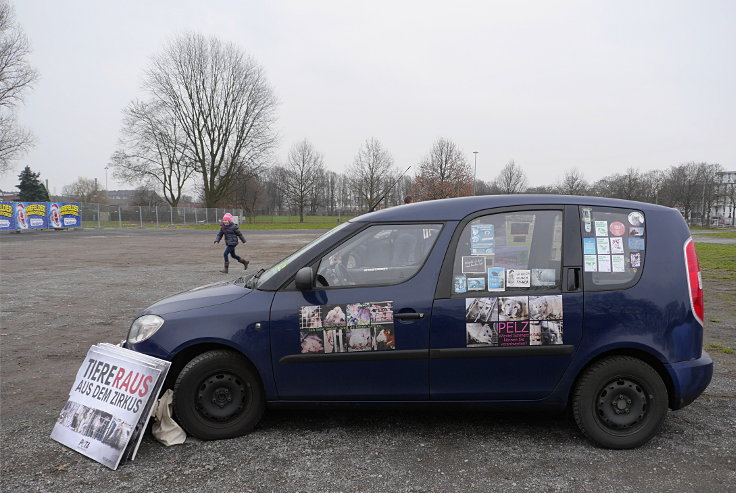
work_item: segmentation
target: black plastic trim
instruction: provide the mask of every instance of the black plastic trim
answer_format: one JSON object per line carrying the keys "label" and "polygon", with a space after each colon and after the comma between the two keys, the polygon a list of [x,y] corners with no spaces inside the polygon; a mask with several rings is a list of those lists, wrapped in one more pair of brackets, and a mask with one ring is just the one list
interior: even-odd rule
{"label": "black plastic trim", "polygon": [[334,362],[357,361],[407,360],[426,359],[429,357],[429,349],[420,349],[418,350],[396,350],[378,351],[347,353],[309,354],[300,354],[286,355],[279,360],[279,364],[292,363]]}
{"label": "black plastic trim", "polygon": [[485,347],[463,348],[434,349],[430,350],[430,359],[473,358],[506,357],[525,357],[544,356],[567,355],[571,354],[574,349],[574,345],[548,345],[544,346],[528,346],[506,347]]}

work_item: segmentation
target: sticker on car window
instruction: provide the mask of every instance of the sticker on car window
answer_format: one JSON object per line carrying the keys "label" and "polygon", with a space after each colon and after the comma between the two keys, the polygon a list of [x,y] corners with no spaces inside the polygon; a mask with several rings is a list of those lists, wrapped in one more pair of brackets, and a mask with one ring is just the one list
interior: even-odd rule
{"label": "sticker on car window", "polygon": [[492,224],[475,224],[471,226],[471,255],[493,255],[495,246],[494,225]]}
{"label": "sticker on car window", "polygon": [[610,250],[612,254],[621,254],[625,253],[624,246],[624,242],[622,237],[611,237],[610,240]]}
{"label": "sticker on car window", "polygon": [[611,255],[611,264],[612,272],[618,272],[620,273],[625,272],[625,259],[624,255]]}
{"label": "sticker on car window", "polygon": [[598,255],[598,272],[611,272],[611,255]]}
{"label": "sticker on car window", "polygon": [[487,286],[488,291],[505,291],[505,273],[506,269],[502,267],[492,267],[487,270],[488,288]]}
{"label": "sticker on car window", "polygon": [[531,285],[540,287],[545,286],[556,286],[557,283],[556,278],[556,269],[531,269]]}
{"label": "sticker on car window", "polygon": [[598,237],[603,237],[608,236],[608,229],[607,225],[608,225],[607,221],[595,221],[595,235]]}
{"label": "sticker on car window", "polygon": [[462,273],[482,274],[486,273],[486,256],[462,256]]}
{"label": "sticker on car window", "polygon": [[467,279],[465,275],[458,275],[453,278],[453,292],[459,294],[467,292]]}
{"label": "sticker on car window", "polygon": [[597,247],[597,253],[600,254],[610,254],[610,245],[608,236],[603,238],[598,238],[596,239]]}
{"label": "sticker on car window", "polygon": [[485,278],[482,277],[478,278],[467,278],[467,287],[468,291],[485,291]]}
{"label": "sticker on car window", "polygon": [[390,350],[395,349],[395,343],[392,301],[332,305],[318,305],[302,306],[299,311],[300,325],[300,341],[301,353],[333,353]]}
{"label": "sticker on car window", "polygon": [[503,347],[538,345],[562,344],[563,318],[562,295],[551,295],[549,296],[521,296],[474,298],[466,298],[466,347],[498,346]]}
{"label": "sticker on car window", "polygon": [[641,254],[637,252],[635,253],[631,253],[630,258],[631,266],[634,267],[640,267],[641,263]]}
{"label": "sticker on car window", "polygon": [[642,213],[638,211],[632,211],[628,216],[628,220],[631,225],[636,226],[642,226],[644,223],[644,217]]}
{"label": "sticker on car window", "polygon": [[629,242],[628,240],[630,250],[644,250],[645,243],[643,238],[629,238]]}
{"label": "sticker on car window", "polygon": [[527,287],[527,288],[531,286],[531,270],[513,269],[509,269],[507,272],[507,279],[506,286],[509,287]]}
{"label": "sticker on car window", "polygon": [[583,240],[584,254],[588,255],[597,253],[596,252],[596,238],[584,238]]}

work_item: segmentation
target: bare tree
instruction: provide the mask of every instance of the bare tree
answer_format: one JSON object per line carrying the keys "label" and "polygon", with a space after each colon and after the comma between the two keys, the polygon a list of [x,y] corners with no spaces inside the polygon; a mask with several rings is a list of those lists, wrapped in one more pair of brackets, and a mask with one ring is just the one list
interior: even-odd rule
{"label": "bare tree", "polygon": [[527,181],[526,174],[520,166],[516,164],[514,160],[509,160],[496,179],[496,183],[499,193],[504,194],[512,194],[523,193],[527,187]]}
{"label": "bare tree", "polygon": [[11,5],[5,0],[0,0],[0,175],[7,173],[11,170],[14,162],[29,150],[33,143],[33,135],[28,131],[17,124],[15,111],[18,105],[22,103],[24,91],[30,87],[38,77],[37,73],[30,65],[26,59],[30,52],[29,44],[27,38],[20,27],[16,24],[14,11]]}
{"label": "bare tree", "polygon": [[160,197],[156,191],[146,185],[142,185],[136,189],[131,201],[131,205],[153,207],[167,203]]}
{"label": "bare tree", "polygon": [[470,166],[466,157],[453,141],[440,137],[432,146],[429,153],[419,164],[419,169],[414,181],[414,199],[419,200],[430,200],[473,195],[473,176]]}
{"label": "bare tree", "polygon": [[289,203],[299,211],[300,222],[304,222],[304,210],[309,204],[318,182],[322,177],[324,170],[323,157],[306,139],[293,145],[289,153],[287,160],[285,179],[282,184],[283,188],[283,193]]}
{"label": "bare tree", "polygon": [[[169,126],[175,122],[184,140],[186,154],[196,168],[200,178],[207,207],[215,207],[228,193],[233,179],[240,173],[256,174],[265,164],[275,144],[276,139],[274,130],[276,99],[260,66],[232,44],[222,42],[216,38],[188,32],[177,37],[165,47],[162,53],[153,58],[152,65],[145,75],[144,86],[150,97],[150,102],[167,115],[160,120]],[[166,135],[174,135],[175,131],[168,129]]]}
{"label": "bare tree", "polygon": [[102,203],[107,202],[106,192],[100,189],[96,180],[81,177],[76,181],[70,185],[63,186],[62,195],[72,198],[81,202]]}
{"label": "bare tree", "polygon": [[587,192],[588,185],[584,178],[583,173],[577,168],[573,168],[565,171],[562,180],[558,183],[557,188],[558,193],[566,195],[583,195]]}
{"label": "bare tree", "polygon": [[161,191],[166,201],[172,206],[177,206],[187,182],[196,169],[192,164],[188,150],[186,138],[179,123],[166,109],[161,103],[147,103],[140,101],[133,101],[124,111],[124,119],[118,149],[110,159],[116,178],[133,183],[155,183],[157,189]]}
{"label": "bare tree", "polygon": [[394,182],[396,173],[393,159],[387,150],[383,148],[377,139],[369,138],[360,148],[351,167],[346,172],[353,192],[358,200],[359,205],[369,210],[375,207]]}

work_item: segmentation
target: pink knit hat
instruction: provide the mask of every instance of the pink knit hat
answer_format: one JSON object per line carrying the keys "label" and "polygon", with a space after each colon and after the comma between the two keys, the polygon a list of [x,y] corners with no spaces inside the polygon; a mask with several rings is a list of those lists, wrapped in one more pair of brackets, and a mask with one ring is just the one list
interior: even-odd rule
{"label": "pink knit hat", "polygon": [[225,213],[222,219],[223,222],[227,221],[229,222],[233,222],[233,217],[231,213]]}

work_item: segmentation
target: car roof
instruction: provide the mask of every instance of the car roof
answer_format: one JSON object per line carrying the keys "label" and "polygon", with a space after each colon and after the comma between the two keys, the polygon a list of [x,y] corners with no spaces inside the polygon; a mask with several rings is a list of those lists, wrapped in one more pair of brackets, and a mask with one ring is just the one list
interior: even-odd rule
{"label": "car roof", "polygon": [[664,207],[646,203],[619,199],[587,196],[532,194],[511,194],[509,195],[487,195],[425,201],[388,208],[362,215],[353,219],[352,222],[373,222],[461,220],[468,215],[477,211],[494,208],[533,205],[563,205],[567,204],[610,207],[621,207],[645,210]]}

